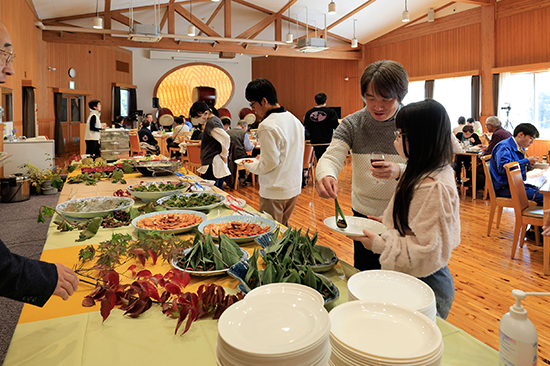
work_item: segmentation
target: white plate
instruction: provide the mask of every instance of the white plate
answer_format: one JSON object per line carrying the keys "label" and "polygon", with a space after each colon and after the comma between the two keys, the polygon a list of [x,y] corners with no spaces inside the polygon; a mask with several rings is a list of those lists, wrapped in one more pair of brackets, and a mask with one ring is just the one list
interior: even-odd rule
{"label": "white plate", "polygon": [[[159,211],[141,215],[133,219],[131,223],[137,230],[149,232],[152,231],[157,231],[165,233],[176,234],[185,232],[189,231],[198,226],[203,222],[207,220],[207,215],[201,212],[190,210],[168,210],[166,211]],[[173,214],[175,213],[192,214],[201,218],[201,221],[198,223],[190,226],[184,227],[168,230],[155,230],[143,228],[137,226],[137,222],[144,218],[149,217],[156,216],[162,214]]]}
{"label": "white plate", "polygon": [[322,305],[324,304],[324,300],[322,295],[319,292],[312,288],[304,285],[292,283],[273,283],[271,284],[263,285],[256,288],[250,291],[246,296],[247,298],[255,296],[277,296],[282,293],[286,293],[293,294],[298,297],[305,297],[317,302]]}
{"label": "white plate", "polygon": [[541,170],[547,169],[549,165],[546,163],[536,163],[533,165],[535,169],[543,169]]}
{"label": "white plate", "polygon": [[246,200],[239,198],[235,198],[235,200],[231,199],[228,199],[227,196],[223,202],[223,203],[225,207],[230,208],[229,206],[232,204],[240,208],[244,208],[244,207],[246,204]]}
{"label": "white plate", "polygon": [[[200,277],[205,277],[216,276],[224,274],[230,269],[228,268],[220,270],[208,271],[198,271],[188,270],[178,266],[178,257],[171,260],[172,266],[184,272],[186,272],[192,275]],[[240,248],[243,253],[241,260],[248,260],[250,256],[248,252],[244,249]],[[188,248],[183,251],[183,255],[185,255],[193,248]],[[219,247],[218,245],[215,246]]]}
{"label": "white plate", "polygon": [[396,359],[413,359],[431,356],[440,349],[442,341],[442,335],[436,324],[422,314],[402,306],[381,302],[353,301],[345,303],[334,308],[329,315],[331,323],[331,334],[336,340],[353,349],[357,353],[377,357]]}
{"label": "white plate", "polygon": [[252,157],[247,157],[249,158],[243,158],[235,160],[235,162],[236,164],[244,166],[245,164],[242,162],[245,160],[252,160],[254,162],[256,158]]}
{"label": "white plate", "polygon": [[221,316],[218,323],[218,333],[225,343],[240,351],[255,354],[284,354],[298,351],[315,343],[325,337],[330,327],[329,316],[323,305],[307,298],[298,298],[292,294],[279,294],[279,296],[256,296],[244,299],[230,306]]}
{"label": "white plate", "polygon": [[[125,197],[105,196],[107,197],[95,197],[83,198],[67,201],[56,206],[56,210],[60,212],[64,216],[75,218],[93,218],[99,216],[106,216],[113,211],[129,209],[135,202],[133,199]],[[107,206],[107,208],[95,209],[92,208],[93,205],[102,203],[109,202],[113,204]],[[93,212],[89,210],[93,209]]]}
{"label": "white plate", "polygon": [[435,304],[435,296],[433,290],[426,284],[415,277],[400,272],[385,270],[371,270],[358,273],[354,275],[349,279],[347,284],[349,295],[358,300],[378,301],[394,303],[422,312]]}
{"label": "white plate", "polygon": [[362,229],[366,229],[376,234],[380,234],[387,229],[383,224],[377,221],[366,218],[359,217],[353,216],[344,216],[348,226],[343,229],[336,226],[336,221],[335,216],[325,218],[324,224],[330,229],[336,232],[347,235],[352,236],[364,236]]}
{"label": "white plate", "polygon": [[[205,211],[210,210],[222,204],[222,202],[225,198],[224,196],[216,193],[200,192],[193,193],[189,193],[179,194],[176,196],[189,196],[193,194],[204,195],[213,195],[219,198],[219,201],[210,205],[193,207],[175,207],[165,206],[169,210],[198,210]],[[168,196],[158,199],[157,201],[158,204],[162,204],[172,196]]]}

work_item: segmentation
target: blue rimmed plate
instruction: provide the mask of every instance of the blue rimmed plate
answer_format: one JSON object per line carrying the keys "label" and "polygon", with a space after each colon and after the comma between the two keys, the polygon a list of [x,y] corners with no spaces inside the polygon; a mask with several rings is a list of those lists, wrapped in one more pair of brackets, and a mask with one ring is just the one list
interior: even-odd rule
{"label": "blue rimmed plate", "polygon": [[[253,217],[239,216],[234,215],[228,216],[220,217],[208,220],[199,225],[198,230],[202,233],[200,234],[206,235],[204,229],[207,225],[212,224],[221,224],[229,222],[242,222],[253,223],[263,227],[268,224],[269,226],[268,232],[273,231],[277,226],[276,222],[272,220],[266,218],[260,217]],[[244,243],[252,241],[256,238],[264,233],[261,234],[242,237],[231,237],[229,238],[238,243]],[[211,234],[214,240],[218,240],[218,236],[215,236]]]}
{"label": "blue rimmed plate", "polygon": [[[127,187],[128,192],[134,196],[141,199],[142,201],[147,202],[150,200],[157,200],[163,197],[178,194],[183,193],[189,188],[191,184],[187,182],[175,181],[156,181],[154,182],[145,182],[138,184],[132,185]],[[164,191],[156,191],[150,192],[136,191],[135,188],[139,186],[145,186],[158,185],[162,183],[166,184],[171,183],[175,185],[180,184],[184,186],[183,188],[174,190]]]}
{"label": "blue rimmed plate", "polygon": [[91,218],[102,216],[106,216],[114,211],[121,210],[128,210],[135,202],[133,199],[125,197],[105,196],[107,197],[93,197],[83,198],[67,201],[56,206],[56,210],[64,216],[78,219]]}

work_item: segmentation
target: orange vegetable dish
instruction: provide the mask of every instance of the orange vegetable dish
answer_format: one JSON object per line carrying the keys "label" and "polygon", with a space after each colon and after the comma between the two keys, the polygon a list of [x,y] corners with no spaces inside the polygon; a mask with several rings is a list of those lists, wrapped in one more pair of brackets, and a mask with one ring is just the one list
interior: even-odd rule
{"label": "orange vegetable dish", "polygon": [[243,222],[239,221],[231,221],[226,223],[216,224],[210,224],[205,226],[204,229],[205,234],[209,233],[213,236],[219,236],[220,234],[224,234],[230,237],[245,237],[257,235],[265,233],[269,231],[270,226],[268,225],[262,226],[252,223]]}
{"label": "orange vegetable dish", "polygon": [[195,225],[202,222],[202,218],[196,215],[192,214],[174,213],[168,214],[161,214],[144,218],[138,221],[136,225],[140,228],[154,230],[170,230],[184,228],[190,226]]}

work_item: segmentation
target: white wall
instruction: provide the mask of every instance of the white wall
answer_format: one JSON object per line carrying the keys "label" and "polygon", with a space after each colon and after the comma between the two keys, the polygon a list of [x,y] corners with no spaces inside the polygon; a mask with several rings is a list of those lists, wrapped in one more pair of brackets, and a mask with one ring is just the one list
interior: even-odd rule
{"label": "white wall", "polygon": [[[171,60],[153,60],[149,59],[149,50],[132,48],[133,56],[133,84],[137,86],[137,107],[147,113],[152,113],[157,111],[152,108],[152,100],[154,88],[159,79],[168,71],[180,65],[195,62],[193,61]],[[237,54],[236,57],[228,62],[204,62],[219,66],[228,72],[234,80],[235,86],[233,97],[227,106],[232,116],[232,127],[236,126],[238,119],[238,113],[241,108],[250,106],[244,96],[246,86],[251,80],[251,57],[246,55],[242,55]]]}

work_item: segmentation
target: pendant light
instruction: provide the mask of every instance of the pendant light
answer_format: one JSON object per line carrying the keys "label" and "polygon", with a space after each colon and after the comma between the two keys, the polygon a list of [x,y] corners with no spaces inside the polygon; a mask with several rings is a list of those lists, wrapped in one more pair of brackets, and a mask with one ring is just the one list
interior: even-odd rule
{"label": "pendant light", "polygon": [[353,19],[353,37],[351,41],[351,48],[357,48],[358,46],[358,40],[356,39],[356,35],[355,28],[356,28],[355,24],[357,20],[358,19]]}
{"label": "pendant light", "polygon": [[188,36],[195,36],[195,27],[192,23],[193,16],[192,11],[192,0],[190,2],[190,20],[191,24],[188,27]]}
{"label": "pendant light", "polygon": [[405,0],[405,9],[402,14],[402,22],[409,22],[410,20],[409,12],[407,8],[407,0]]}
{"label": "pendant light", "polygon": [[96,29],[103,29],[103,20],[98,14],[98,0],[96,0],[96,17],[93,18],[93,28]]}
{"label": "pendant light", "polygon": [[222,1],[220,0],[211,0],[211,2],[217,2],[215,3]]}
{"label": "pendant light", "polygon": [[290,22],[291,18],[290,11],[290,7],[289,5],[288,14],[288,19],[289,17],[288,24],[288,32],[286,36],[286,43],[293,43],[293,35],[290,31]]}
{"label": "pendant light", "polygon": [[335,5],[334,0],[331,0],[331,1],[328,6],[328,14],[332,14],[330,15],[336,14],[336,3]]}

